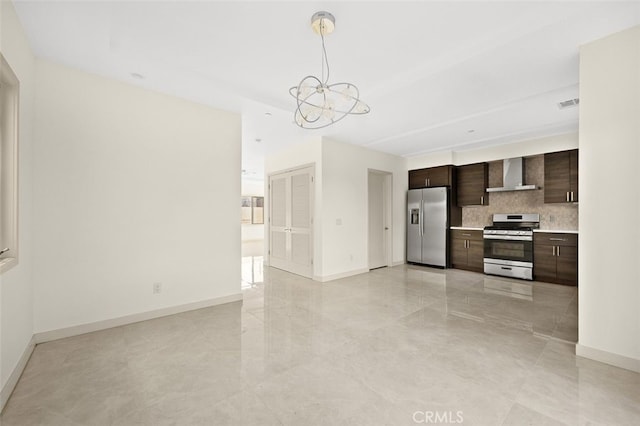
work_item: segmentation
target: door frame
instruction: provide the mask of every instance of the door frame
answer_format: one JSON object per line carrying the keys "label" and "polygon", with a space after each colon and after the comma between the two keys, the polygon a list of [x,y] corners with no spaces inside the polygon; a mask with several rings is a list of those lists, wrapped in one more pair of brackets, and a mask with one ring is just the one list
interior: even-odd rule
{"label": "door frame", "polygon": [[309,278],[315,277],[315,267],[316,263],[315,254],[315,229],[316,225],[315,220],[316,213],[315,208],[316,182],[315,163],[310,163],[268,173],[265,184],[265,202],[264,206],[266,218],[265,227],[265,246],[264,250],[267,252],[265,258],[265,265],[271,267],[271,208],[272,204],[271,195],[271,179],[276,176],[290,173],[306,169],[310,169],[311,183],[309,193],[309,207],[311,215],[310,220],[309,241],[310,239],[310,259],[311,265],[309,274],[298,274],[297,272],[287,271]]}
{"label": "door frame", "polygon": [[383,222],[388,231],[384,237],[384,244],[386,267],[393,267],[393,237],[394,233],[393,224],[393,172],[369,168],[367,170],[367,216],[366,220],[367,226],[367,265],[370,270],[369,260],[370,248],[369,242],[371,239],[369,225],[371,213],[369,203],[369,178],[371,174],[381,175],[384,176],[383,185],[383,201],[384,205],[383,212]]}

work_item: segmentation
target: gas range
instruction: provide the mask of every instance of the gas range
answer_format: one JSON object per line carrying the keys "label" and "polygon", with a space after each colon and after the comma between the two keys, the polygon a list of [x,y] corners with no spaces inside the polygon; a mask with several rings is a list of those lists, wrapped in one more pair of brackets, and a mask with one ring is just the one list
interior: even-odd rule
{"label": "gas range", "polygon": [[539,228],[539,214],[493,214],[493,225],[485,227],[483,232],[484,244],[484,273],[498,275],[532,280],[533,260],[533,229]]}

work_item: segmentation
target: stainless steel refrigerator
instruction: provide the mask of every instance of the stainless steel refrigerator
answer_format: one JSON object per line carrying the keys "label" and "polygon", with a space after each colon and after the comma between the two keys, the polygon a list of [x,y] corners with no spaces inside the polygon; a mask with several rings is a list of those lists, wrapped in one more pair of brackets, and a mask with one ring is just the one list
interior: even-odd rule
{"label": "stainless steel refrigerator", "polygon": [[449,192],[448,187],[433,187],[435,188],[413,189],[408,191],[407,203],[408,209],[407,234],[407,262],[417,263],[440,267],[448,267],[448,249]]}

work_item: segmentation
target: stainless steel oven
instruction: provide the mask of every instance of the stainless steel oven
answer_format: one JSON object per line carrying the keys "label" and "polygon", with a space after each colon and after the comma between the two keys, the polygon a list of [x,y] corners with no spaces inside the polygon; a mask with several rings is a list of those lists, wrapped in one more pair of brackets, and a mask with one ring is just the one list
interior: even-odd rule
{"label": "stainless steel oven", "polygon": [[539,227],[539,214],[494,214],[493,219],[493,225],[484,228],[484,273],[532,280],[533,272],[533,229]]}

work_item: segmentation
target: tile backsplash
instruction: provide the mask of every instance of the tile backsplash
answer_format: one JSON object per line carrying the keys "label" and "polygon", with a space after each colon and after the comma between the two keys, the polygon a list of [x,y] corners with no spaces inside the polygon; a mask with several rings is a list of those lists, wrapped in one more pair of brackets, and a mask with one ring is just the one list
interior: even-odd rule
{"label": "tile backsplash", "polygon": [[[540,213],[540,228],[550,230],[578,230],[578,204],[544,204],[544,155],[539,155],[525,158],[525,184],[534,184],[541,188],[536,190],[505,192],[494,192],[489,194],[489,206],[483,206],[462,207],[462,226],[471,227],[483,227],[491,224],[493,213]],[[502,187],[502,161],[489,162],[489,187]]]}

